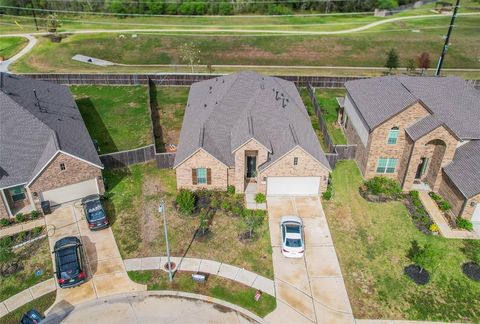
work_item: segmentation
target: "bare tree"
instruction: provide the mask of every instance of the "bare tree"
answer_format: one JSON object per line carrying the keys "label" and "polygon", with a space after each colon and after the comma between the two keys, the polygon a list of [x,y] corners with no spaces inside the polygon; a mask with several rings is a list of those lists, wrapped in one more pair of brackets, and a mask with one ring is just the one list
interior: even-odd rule
{"label": "bare tree", "polygon": [[180,46],[180,51],[181,59],[191,67],[191,72],[194,73],[194,66],[200,64],[200,51],[196,44],[195,44],[191,42],[189,43],[185,43]]}
{"label": "bare tree", "polygon": [[418,66],[421,70],[421,75],[424,75],[425,70],[429,68],[431,63],[429,55],[427,52],[423,52],[417,59]]}

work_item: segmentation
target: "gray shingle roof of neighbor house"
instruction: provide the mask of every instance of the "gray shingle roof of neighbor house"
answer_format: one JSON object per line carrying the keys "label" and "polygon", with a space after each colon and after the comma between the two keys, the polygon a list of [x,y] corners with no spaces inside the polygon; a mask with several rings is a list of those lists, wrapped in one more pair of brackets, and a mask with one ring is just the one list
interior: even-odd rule
{"label": "gray shingle roof of neighbor house", "polygon": [[321,148],[302,100],[295,85],[291,82],[278,78],[261,75],[253,72],[242,72],[195,83],[191,86],[174,165],[175,168],[201,147],[229,167],[234,166],[234,156],[233,151],[249,140],[253,138],[267,148],[270,152],[268,161],[259,167],[261,171],[298,145],[329,169],[329,164]]}
{"label": "gray shingle roof of neighbor house", "polygon": [[[421,77],[399,76],[387,76],[368,79],[350,81],[346,82],[345,86],[357,109],[362,116],[368,128],[373,129],[414,103],[421,102],[432,112],[434,117],[448,128],[460,139],[480,139],[480,92],[459,77]],[[429,120],[430,124],[425,121],[421,124],[426,129],[432,125],[433,120]]]}
{"label": "gray shingle roof of neighbor house", "polygon": [[0,188],[27,183],[39,172],[58,150],[62,151],[91,163],[101,168],[103,167],[78,109],[68,87],[8,74],[0,73]]}
{"label": "gray shingle roof of neighbor house", "polygon": [[472,140],[457,149],[453,161],[442,169],[467,199],[470,198],[480,193],[480,140]]}

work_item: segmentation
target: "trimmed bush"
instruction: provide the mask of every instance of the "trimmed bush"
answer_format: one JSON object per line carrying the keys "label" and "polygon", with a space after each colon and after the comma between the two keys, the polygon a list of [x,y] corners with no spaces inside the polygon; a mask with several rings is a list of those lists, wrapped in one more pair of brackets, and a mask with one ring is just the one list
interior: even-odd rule
{"label": "trimmed bush", "polygon": [[1,219],[0,220],[0,226],[3,227],[10,225],[10,220],[5,218]]}
{"label": "trimmed bush", "polygon": [[234,195],[235,193],[235,186],[231,185],[230,184],[227,188],[227,193],[230,195]]}
{"label": "trimmed bush", "polygon": [[24,222],[26,218],[24,214],[22,213],[18,213],[15,217],[16,221],[19,222]]}
{"label": "trimmed bush", "polygon": [[366,181],[365,185],[368,191],[375,195],[384,195],[390,198],[394,199],[399,197],[401,193],[401,188],[399,184],[395,180],[387,178],[388,177],[378,176]]}
{"label": "trimmed bush", "polygon": [[195,209],[196,198],[195,194],[191,191],[190,190],[182,189],[177,196],[176,199],[177,206],[180,212],[186,215],[192,215]]}
{"label": "trimmed bush", "polygon": [[451,208],[450,203],[447,201],[444,200],[438,203],[438,205],[439,209],[444,212],[449,211]]}
{"label": "trimmed bush", "polygon": [[265,194],[261,193],[257,193],[255,197],[256,204],[257,203],[264,203],[266,202],[266,198]]}
{"label": "trimmed bush", "polygon": [[40,213],[37,211],[35,210],[31,212],[30,215],[31,219],[37,219],[39,217]]}
{"label": "trimmed bush", "polygon": [[328,201],[329,200],[333,197],[333,187],[331,183],[329,183],[327,187],[327,189],[322,195],[322,197],[323,199]]}
{"label": "trimmed bush", "polygon": [[457,223],[458,228],[464,229],[469,231],[473,231],[473,225],[470,221],[460,217],[459,216],[456,220],[456,225]]}

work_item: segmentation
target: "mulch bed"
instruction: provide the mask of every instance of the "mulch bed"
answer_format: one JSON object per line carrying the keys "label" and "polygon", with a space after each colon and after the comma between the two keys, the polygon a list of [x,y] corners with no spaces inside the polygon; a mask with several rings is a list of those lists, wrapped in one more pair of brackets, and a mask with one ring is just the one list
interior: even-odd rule
{"label": "mulch bed", "polygon": [[417,284],[420,285],[424,285],[428,283],[430,279],[429,273],[426,269],[422,269],[420,266],[413,264],[410,265],[404,268],[404,273]]}
{"label": "mulch bed", "polygon": [[366,200],[370,202],[382,203],[383,202],[395,201],[397,199],[394,199],[385,195],[376,195],[360,187],[359,190],[360,195]]}
{"label": "mulch bed", "polygon": [[462,270],[465,275],[469,278],[475,281],[479,281],[480,283],[480,265],[472,261],[470,262],[464,263],[462,266]]}
{"label": "mulch bed", "polygon": [[432,233],[429,228],[432,223],[433,225],[433,222],[428,215],[424,209],[424,213],[420,213],[417,209],[417,207],[413,204],[412,199],[409,195],[407,195],[405,200],[405,205],[414,223],[418,230],[427,235],[432,235]]}

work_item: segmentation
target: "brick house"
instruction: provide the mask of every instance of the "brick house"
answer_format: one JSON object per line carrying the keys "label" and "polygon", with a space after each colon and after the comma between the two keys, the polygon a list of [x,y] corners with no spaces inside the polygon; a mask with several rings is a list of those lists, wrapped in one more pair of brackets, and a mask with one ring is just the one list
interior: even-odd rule
{"label": "brick house", "polygon": [[0,218],[14,217],[18,213],[27,213],[33,210],[41,210],[41,201],[48,200],[54,205],[75,200],[90,194],[105,192],[101,171],[103,167],[74,100],[68,87],[22,77],[1,73],[0,78]]}
{"label": "brick house", "polygon": [[195,83],[191,87],[174,164],[178,188],[198,189],[203,188],[226,190],[228,186],[234,186],[237,193],[265,193],[269,195],[317,195],[326,189],[330,168],[329,164],[321,148],[302,100],[294,84],[288,81],[251,72],[242,72]]}
{"label": "brick house", "polygon": [[458,216],[471,220],[480,232],[480,92],[461,79],[454,77],[433,78],[429,77],[388,76],[369,79],[345,82],[347,93],[339,119],[344,129],[349,144],[357,144],[356,161],[364,177],[369,178],[380,175],[395,179],[400,183],[404,191],[417,190],[431,190],[441,194],[451,203],[453,212]]}

